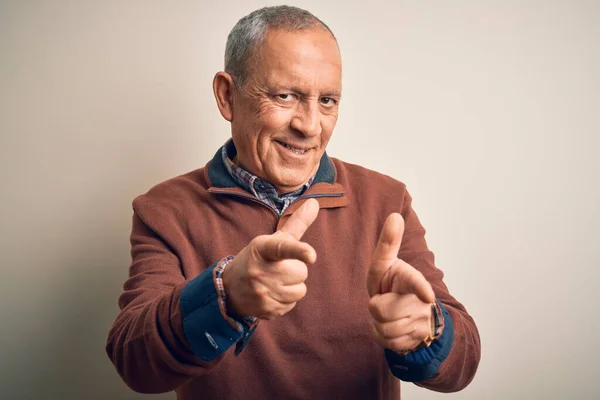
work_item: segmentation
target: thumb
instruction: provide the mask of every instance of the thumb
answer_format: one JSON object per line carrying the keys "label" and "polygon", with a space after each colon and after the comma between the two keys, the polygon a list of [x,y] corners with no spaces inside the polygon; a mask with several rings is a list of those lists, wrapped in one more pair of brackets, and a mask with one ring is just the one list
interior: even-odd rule
{"label": "thumb", "polygon": [[319,204],[317,200],[313,199],[307,199],[304,204],[293,213],[285,224],[280,230],[281,231],[288,233],[298,240],[300,240],[305,232],[312,224],[315,220],[319,212]]}
{"label": "thumb", "polygon": [[385,273],[392,264],[397,260],[397,256],[401,245],[404,229],[404,221],[401,215],[397,213],[392,213],[386,220],[382,229],[377,246],[374,252],[371,265],[368,272],[367,281],[367,285],[370,297],[379,293],[381,289],[381,282]]}

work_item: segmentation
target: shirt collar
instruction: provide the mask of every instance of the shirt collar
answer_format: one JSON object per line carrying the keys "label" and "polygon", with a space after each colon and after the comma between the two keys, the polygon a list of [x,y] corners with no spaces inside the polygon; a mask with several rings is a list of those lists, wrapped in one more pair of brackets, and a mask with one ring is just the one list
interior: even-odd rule
{"label": "shirt collar", "polygon": [[233,163],[232,159],[237,153],[233,140],[229,139],[222,148],[221,154],[223,162],[229,174],[237,184],[245,190],[253,194],[259,198],[268,197],[274,200],[279,200],[291,197],[298,197],[310,187],[315,179],[316,174],[312,176],[302,187],[295,191],[286,194],[278,195],[277,191],[273,185],[269,182],[252,174],[244,169]]}

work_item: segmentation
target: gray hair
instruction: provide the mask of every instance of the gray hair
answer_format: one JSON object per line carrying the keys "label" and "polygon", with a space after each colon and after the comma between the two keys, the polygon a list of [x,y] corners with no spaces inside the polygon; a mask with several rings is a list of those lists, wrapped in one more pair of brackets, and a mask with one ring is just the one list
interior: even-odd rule
{"label": "gray hair", "polygon": [[225,71],[232,76],[236,85],[241,86],[247,81],[250,62],[254,55],[256,50],[263,42],[269,29],[279,29],[292,32],[317,28],[325,28],[335,40],[335,36],[327,25],[308,11],[296,7],[283,5],[261,8],[240,19],[228,35],[225,52]]}

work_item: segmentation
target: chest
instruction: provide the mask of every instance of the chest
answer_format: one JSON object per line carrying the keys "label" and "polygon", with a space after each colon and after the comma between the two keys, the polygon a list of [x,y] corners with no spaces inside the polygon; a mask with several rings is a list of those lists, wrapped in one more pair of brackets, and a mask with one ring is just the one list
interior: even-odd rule
{"label": "chest", "polygon": [[[377,229],[368,225],[377,226],[378,222],[373,220],[364,214],[364,210],[357,209],[351,204],[345,207],[321,209],[317,218],[302,237],[303,241],[314,247],[317,253],[317,262],[309,267],[309,272],[306,284],[308,289],[306,297],[297,306],[297,314],[319,323],[325,323],[330,319],[342,320],[351,315],[362,316],[368,300],[366,288],[366,274],[377,239]],[[252,202],[239,203],[239,199],[223,198],[220,202],[199,207],[187,221],[187,245],[193,251],[184,252],[190,256],[181,260],[183,272],[187,279],[193,278],[215,262],[226,256],[238,254],[255,236],[273,234],[277,228],[279,217],[266,206]]]}

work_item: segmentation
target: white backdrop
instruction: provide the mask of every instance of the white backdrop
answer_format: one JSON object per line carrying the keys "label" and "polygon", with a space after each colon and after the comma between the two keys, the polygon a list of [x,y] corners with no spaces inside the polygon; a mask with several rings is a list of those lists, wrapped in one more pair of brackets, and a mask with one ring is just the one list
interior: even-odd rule
{"label": "white backdrop", "polygon": [[[339,39],[344,63],[344,91],[340,119],[329,148],[329,154],[383,172],[407,183],[450,291],[465,304],[477,322],[482,336],[483,356],[477,377],[464,392],[444,396],[407,384],[403,386],[404,399],[588,399],[600,396],[598,377],[600,295],[595,291],[599,280],[600,164],[594,153],[600,148],[600,3],[596,1],[439,0],[330,2],[307,0],[292,3],[308,9],[328,23]],[[0,271],[0,399],[132,399],[145,398],[126,389],[103,351],[107,333],[117,311],[116,301],[127,274],[132,199],[158,182],[204,165],[229,135],[227,123],[219,116],[211,90],[212,75],[221,68],[226,34],[241,16],[272,1],[14,1],[0,1]],[[173,393],[148,398],[174,399]]]}

